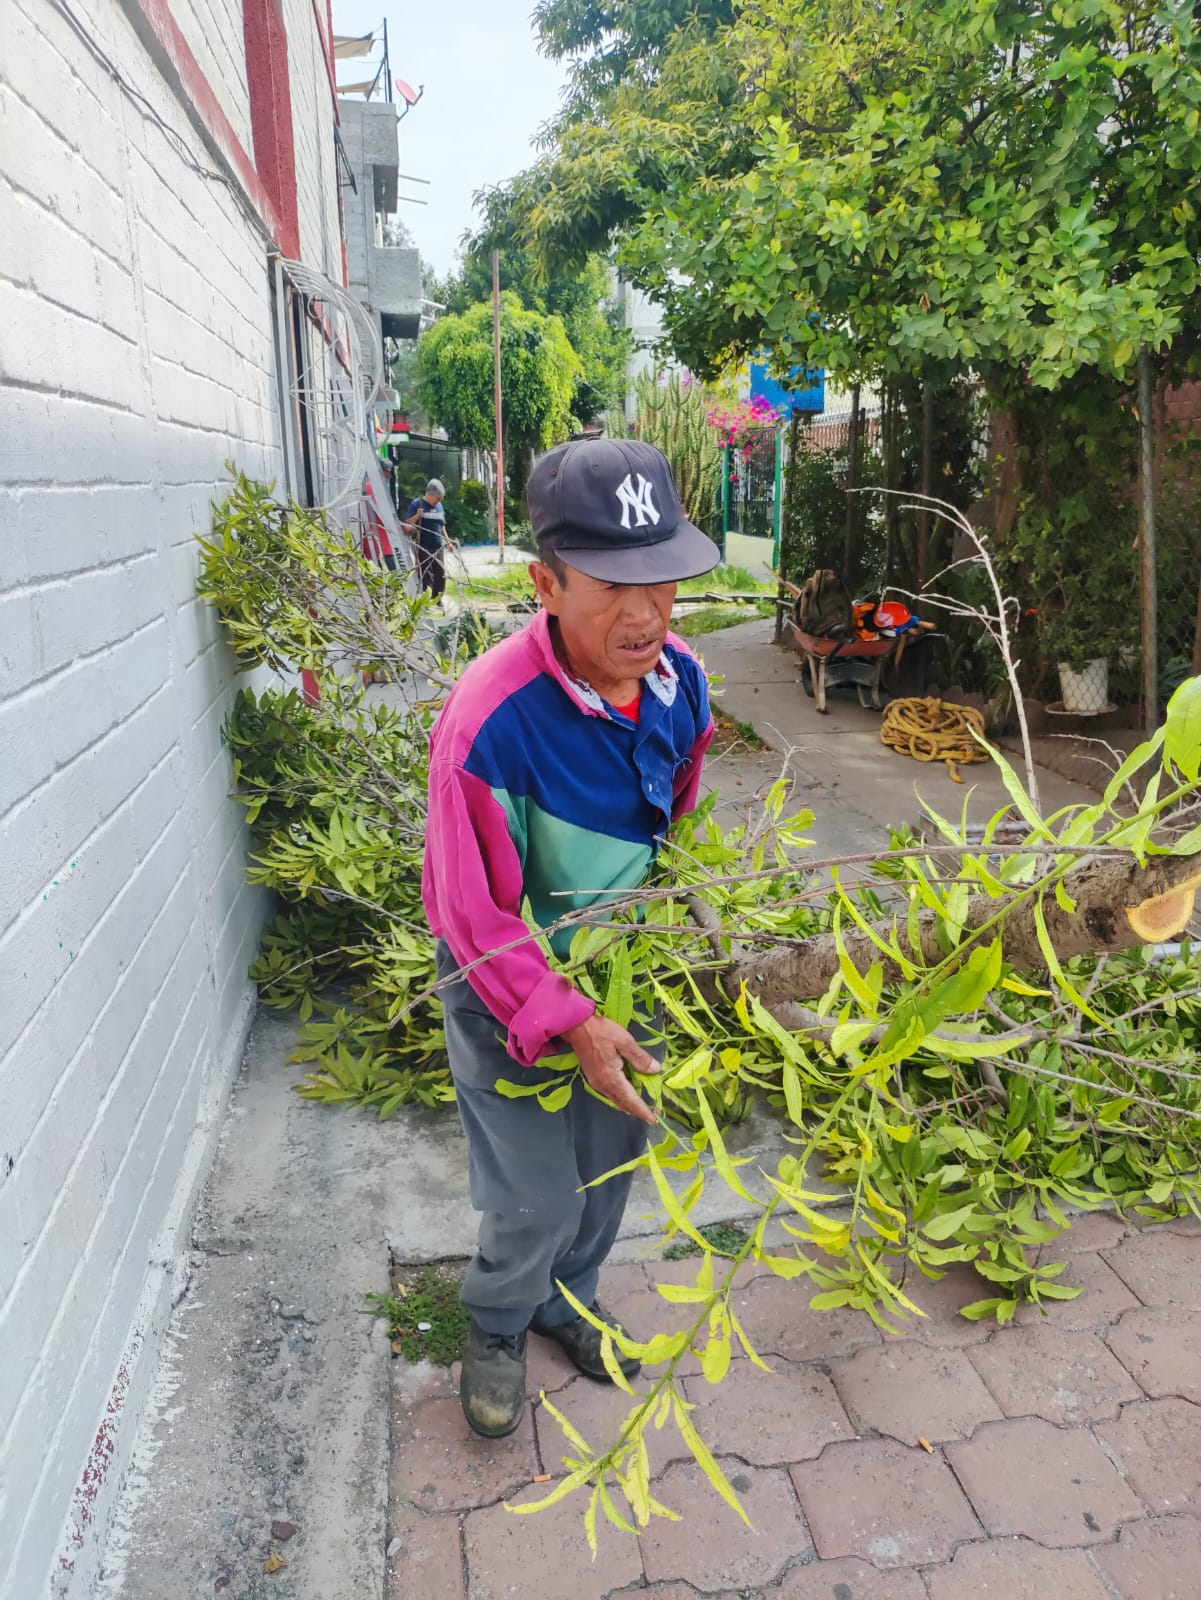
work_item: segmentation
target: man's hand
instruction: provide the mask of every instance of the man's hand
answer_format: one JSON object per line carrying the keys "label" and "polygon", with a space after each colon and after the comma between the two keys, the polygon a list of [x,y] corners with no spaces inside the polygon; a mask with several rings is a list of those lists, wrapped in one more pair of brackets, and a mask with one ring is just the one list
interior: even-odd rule
{"label": "man's hand", "polygon": [[597,1013],[564,1035],[576,1055],[587,1083],[622,1111],[648,1124],[657,1123],[657,1115],[641,1098],[625,1074],[623,1061],[640,1073],[651,1075],[660,1073],[660,1066],[626,1029]]}

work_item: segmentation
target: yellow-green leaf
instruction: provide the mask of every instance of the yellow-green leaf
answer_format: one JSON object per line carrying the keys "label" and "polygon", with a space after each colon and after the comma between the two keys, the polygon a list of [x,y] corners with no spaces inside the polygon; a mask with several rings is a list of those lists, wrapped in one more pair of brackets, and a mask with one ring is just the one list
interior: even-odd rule
{"label": "yellow-green leaf", "polygon": [[635,1392],[615,1356],[612,1336],[606,1331],[601,1338],[601,1357],[607,1373],[614,1385],[633,1397]]}
{"label": "yellow-green leaf", "polygon": [[728,1333],[721,1337],[709,1339],[702,1357],[702,1368],[704,1376],[710,1384],[718,1384],[725,1376],[729,1367],[731,1356],[731,1345]]}
{"label": "yellow-green leaf", "polygon": [[655,1146],[651,1145],[647,1147],[647,1161],[662,1205],[674,1227],[700,1245],[707,1253],[711,1247],[691,1221],[672,1190],[660,1165]]}
{"label": "yellow-green leaf", "polygon": [[698,1087],[697,1092],[698,1109],[705,1129],[708,1134],[715,1166],[728,1187],[741,1198],[755,1205],[760,1203],[741,1181],[729,1156],[716,1121],[703,1089]]}
{"label": "yellow-green leaf", "polygon": [[692,1423],[684,1403],[676,1396],[674,1400],[674,1417],[682,1438],[710,1482],[721,1496],[749,1527],[753,1526],[736,1494],[718,1463]]}

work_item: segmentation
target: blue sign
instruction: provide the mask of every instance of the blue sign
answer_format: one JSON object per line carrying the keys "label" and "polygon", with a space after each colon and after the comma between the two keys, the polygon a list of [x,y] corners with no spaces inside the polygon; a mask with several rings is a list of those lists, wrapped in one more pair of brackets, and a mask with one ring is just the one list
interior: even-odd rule
{"label": "blue sign", "polygon": [[751,398],[760,397],[768,401],[775,410],[782,413],[793,411],[808,413],[824,413],[824,373],[793,367],[791,374],[791,383],[788,387],[771,376],[766,363],[752,363],[750,367]]}

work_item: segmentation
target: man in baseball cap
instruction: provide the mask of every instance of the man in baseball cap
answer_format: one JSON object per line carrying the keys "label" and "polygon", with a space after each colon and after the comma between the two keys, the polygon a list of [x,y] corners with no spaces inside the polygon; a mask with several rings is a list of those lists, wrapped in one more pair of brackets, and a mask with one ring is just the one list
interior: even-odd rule
{"label": "man in baseball cap", "polygon": [[720,562],[720,552],[711,539],[686,519],[667,458],[658,448],[635,439],[599,439],[562,445],[538,461],[526,487],[530,516],[540,551],[554,550],[568,566],[596,579],[629,587],[677,582],[707,573]]}
{"label": "man in baseball cap", "polygon": [[[459,1392],[468,1423],[481,1435],[500,1438],[519,1425],[525,1405],[527,1332],[555,1341],[586,1376],[608,1382],[597,1331],[574,1311],[559,1286],[604,1317],[596,1299],[599,1271],[616,1238],[631,1182],[628,1172],[589,1190],[586,1184],[641,1154],[653,1115],[626,1072],[659,1072],[649,1031],[601,1017],[594,1002],[548,962],[522,916],[525,906],[559,958],[567,956],[574,928],[553,928],[557,918],[642,883],[673,820],[695,806],[713,724],[703,668],[668,627],[678,581],[710,570],[721,559],[717,546],[685,518],[666,457],[640,441],[597,439],[562,445],[537,462],[526,489],[540,558],[529,567],[542,607],[530,623],[474,661],[449,695],[432,735],[424,901],[438,947],[448,1053],[468,1148],[472,1204],[483,1213],[477,1250],[462,1288],[472,1323]],[[555,1082],[537,1062],[569,1050],[580,1064],[568,1105],[552,1115],[532,1098],[501,1095],[497,1079]],[[628,1376],[638,1362],[618,1356]]]}

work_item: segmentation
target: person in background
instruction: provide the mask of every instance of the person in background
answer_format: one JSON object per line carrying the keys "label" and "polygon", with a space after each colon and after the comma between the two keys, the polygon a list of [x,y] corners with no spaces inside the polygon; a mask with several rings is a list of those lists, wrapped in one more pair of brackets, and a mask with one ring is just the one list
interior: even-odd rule
{"label": "person in background", "polygon": [[440,600],[445,591],[445,549],[447,540],[445,511],[442,504],[446,488],[438,478],[430,478],[422,496],[413,499],[403,515],[402,525],[418,547],[418,567],[422,590],[430,593],[435,600]]}
{"label": "person in background", "polygon": [[[662,1048],[641,1029],[607,1020],[529,938],[523,906],[540,926],[643,882],[673,821],[697,804],[703,757],[714,729],[703,667],[668,627],[678,582],[716,567],[721,552],[685,515],[665,455],[641,441],[600,439],[562,445],[536,463],[526,490],[539,556],[530,569],[542,607],[528,625],[476,658],[451,692],[432,732],[423,900],[437,944],[448,1054],[467,1144],[471,1202],[484,1216],[461,1296],[472,1318],[459,1395],[471,1429],[498,1438],[517,1427],[526,1402],[526,1330],[558,1343],[585,1376],[608,1382],[599,1335],[560,1292],[560,1284],[597,1313],[598,1273],[617,1236],[630,1186],[629,1171],[591,1189],[585,1184],[641,1155],[653,1113],[625,1072],[657,1073]],[[496,1081],[553,1082],[538,1062],[563,1052],[573,1054],[581,1069],[567,1105],[552,1115],[530,1098],[505,1098]],[[567,955],[572,928],[550,935],[556,954]],[[628,1376],[639,1364],[617,1356]]]}

